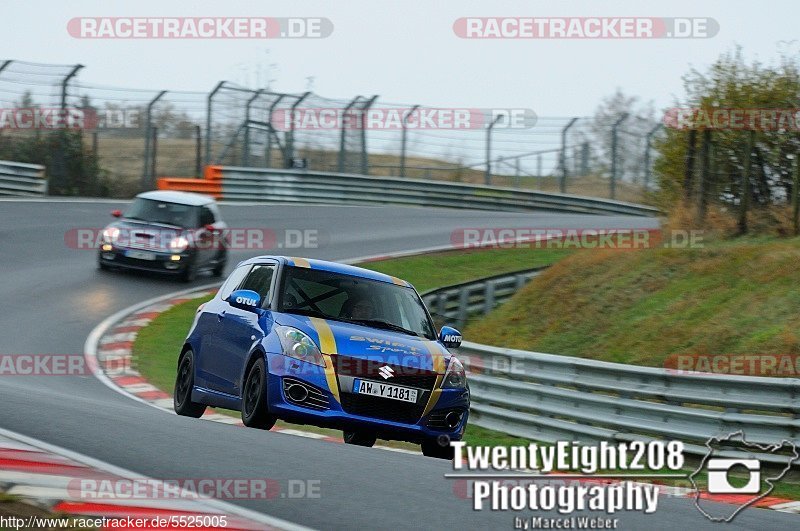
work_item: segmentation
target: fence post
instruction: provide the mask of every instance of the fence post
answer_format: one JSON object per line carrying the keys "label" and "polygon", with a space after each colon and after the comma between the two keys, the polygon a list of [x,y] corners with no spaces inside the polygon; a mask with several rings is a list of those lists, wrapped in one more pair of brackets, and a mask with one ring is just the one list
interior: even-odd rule
{"label": "fence post", "polygon": [[249,164],[250,140],[250,128],[251,106],[263,93],[265,89],[258,89],[251,98],[247,101],[245,109],[244,129],[243,150],[240,158],[242,166],[247,167]]}
{"label": "fence post", "polygon": [[[272,167],[272,159],[271,155],[272,151],[272,142],[273,136],[278,136],[272,124],[272,119],[275,107],[279,104],[286,95],[284,94],[280,94],[269,107],[267,118],[268,130],[267,140],[265,150],[265,167],[269,168]],[[290,128],[297,117],[294,114],[294,109],[293,107],[290,116]],[[278,140],[278,146],[281,150],[280,142]]]}
{"label": "fence post", "polygon": [[200,125],[196,125],[195,128],[196,145],[195,162],[195,173],[197,179],[202,178],[202,131]]}
{"label": "fence post", "polygon": [[537,176],[535,189],[536,188],[537,190],[541,189],[542,180],[543,174],[543,162],[542,155],[538,153],[537,158]]}
{"label": "fence post", "polygon": [[290,129],[288,138],[286,138],[285,143],[286,147],[284,157],[284,167],[287,168],[291,167],[291,162],[294,157],[294,142],[296,122],[295,117],[297,107],[313,92],[309,91],[305,91],[294,103],[291,108],[291,115],[292,119],[290,123]]}
{"label": "fence post", "polygon": [[484,304],[483,313],[486,314],[490,313],[493,309],[495,304],[495,281],[491,280],[484,283]]}
{"label": "fence post", "polygon": [[157,160],[157,151],[158,127],[152,127],[152,139],[151,162],[151,172],[149,181],[155,185],[156,166]]}
{"label": "fence post", "polygon": [[698,195],[698,219],[702,222],[705,218],[707,206],[707,198],[710,175],[710,152],[712,139],[711,138],[711,129],[704,129],[702,134],[701,155],[701,171]]}
{"label": "fence post", "polygon": [[751,165],[752,152],[754,147],[755,134],[755,130],[750,130],[748,134],[747,151],[745,155],[745,162],[742,174],[742,178],[740,188],[740,204],[738,226],[738,230],[740,234],[746,234],[748,229],[747,222],[747,214],[749,206],[750,193]]}
{"label": "fence post", "polygon": [[618,132],[618,127],[629,116],[628,113],[623,113],[612,126],[611,159],[610,199],[616,199],[617,162]]}
{"label": "fence post", "polygon": [[581,163],[580,176],[585,177],[589,174],[589,159],[590,147],[588,142],[584,142],[582,146],[581,155]]}
{"label": "fence post", "polygon": [[343,111],[342,116],[339,153],[337,165],[337,171],[341,173],[344,172],[346,151],[346,140],[347,118],[347,114],[351,109],[362,97],[359,95],[349,102]]}
{"label": "fence post", "polygon": [[663,124],[659,123],[648,132],[646,136],[646,141],[644,157],[644,168],[645,172],[644,181],[644,190],[648,191],[651,177],[651,158],[652,138],[663,126]]}
{"label": "fence post", "polygon": [[362,152],[361,153],[361,174],[365,175],[369,175],[369,164],[367,146],[367,138],[366,134],[367,124],[367,114],[369,110],[378,97],[378,95],[375,95],[369,99],[361,109],[361,124],[360,131]]}
{"label": "fence post", "polygon": [[567,135],[568,131],[578,119],[577,116],[576,118],[572,118],[562,130],[561,135],[562,144],[561,145],[560,160],[562,173],[559,185],[559,191],[562,193],[566,193],[568,173],[566,158],[566,151]]}
{"label": "fence post", "polygon": [[208,165],[211,163],[211,152],[212,130],[213,125],[212,118],[212,107],[213,99],[217,92],[222,89],[226,81],[220,81],[210,93],[207,98],[206,134],[205,153],[205,164]]}
{"label": "fence post", "polygon": [[694,166],[695,160],[696,142],[697,130],[692,128],[689,132],[687,140],[688,141],[687,150],[685,157],[684,191],[685,200],[688,201],[692,198],[693,192]]}
{"label": "fence post", "polygon": [[457,311],[457,320],[456,318],[457,325],[460,329],[465,324],[468,316],[469,296],[470,287],[462,287],[459,292],[458,299],[459,301]]}
{"label": "fence post", "polygon": [[795,155],[795,165],[793,178],[792,197],[792,211],[793,229],[794,235],[800,235],[800,158],[800,153]]}
{"label": "fence post", "polygon": [[504,114],[498,114],[490,124],[487,128],[486,143],[486,167],[484,179],[486,186],[491,184],[492,169],[491,164],[491,134],[494,127],[500,120],[504,118]]}
{"label": "fence post", "polygon": [[152,112],[153,106],[168,92],[164,90],[160,92],[154,99],[149,102],[146,108],[145,123],[145,131],[144,164],[140,185],[140,190],[145,191],[151,188],[152,181],[151,178],[154,174],[150,170],[151,152],[151,132]]}
{"label": "fence post", "polygon": [[404,116],[401,122],[402,127],[401,136],[401,145],[400,168],[400,177],[405,177],[406,161],[407,130],[407,123],[408,119],[420,106],[415,104]]}
{"label": "fence post", "polygon": [[[51,176],[52,182],[48,185],[51,192],[54,190],[58,193],[65,193],[67,183],[66,156],[66,130],[60,130],[56,133],[58,141],[54,159],[53,170]],[[60,111],[62,116],[66,117],[67,95],[67,89],[69,81],[84,67],[79,64],[72,67],[72,68],[63,79],[61,83],[61,88]],[[4,64],[4,68],[10,63]]]}

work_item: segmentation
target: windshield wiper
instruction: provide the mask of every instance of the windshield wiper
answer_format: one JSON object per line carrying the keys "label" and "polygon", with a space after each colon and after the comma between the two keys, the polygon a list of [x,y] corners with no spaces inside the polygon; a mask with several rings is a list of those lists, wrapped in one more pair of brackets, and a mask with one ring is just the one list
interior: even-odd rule
{"label": "windshield wiper", "polygon": [[398,332],[418,337],[420,336],[418,333],[395,324],[386,321],[373,319],[350,319],[349,321],[359,324]]}

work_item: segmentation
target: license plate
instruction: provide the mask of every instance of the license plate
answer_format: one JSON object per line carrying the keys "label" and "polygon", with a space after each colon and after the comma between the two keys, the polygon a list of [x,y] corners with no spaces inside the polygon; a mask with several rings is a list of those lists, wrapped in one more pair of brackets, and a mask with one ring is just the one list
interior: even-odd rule
{"label": "license plate", "polygon": [[143,260],[155,261],[157,257],[155,253],[142,251],[133,250],[129,250],[125,252],[125,256],[129,258]]}
{"label": "license plate", "polygon": [[416,389],[388,384],[375,381],[355,379],[353,385],[353,393],[370,395],[384,398],[414,403],[417,401],[418,390]]}

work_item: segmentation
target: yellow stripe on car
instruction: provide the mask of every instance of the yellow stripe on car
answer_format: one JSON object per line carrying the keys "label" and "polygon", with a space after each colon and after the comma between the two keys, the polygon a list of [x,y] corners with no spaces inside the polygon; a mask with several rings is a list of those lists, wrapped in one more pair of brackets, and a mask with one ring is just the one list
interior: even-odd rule
{"label": "yellow stripe on car", "polygon": [[339,394],[339,390],[333,362],[330,355],[338,353],[333,332],[326,320],[315,317],[309,317],[310,323],[317,333],[320,341],[320,348],[325,364],[325,369],[326,380],[330,390],[337,402],[341,402]]}
{"label": "yellow stripe on car", "polygon": [[442,385],[446,369],[444,356],[438,344],[432,341],[428,340],[423,342],[428,350],[432,359],[432,366],[437,375],[436,381],[422,416],[427,415],[434,408],[440,397],[442,390]]}
{"label": "yellow stripe on car", "polygon": [[292,257],[291,259],[295,267],[311,268],[310,263],[307,259],[303,258],[296,257]]}

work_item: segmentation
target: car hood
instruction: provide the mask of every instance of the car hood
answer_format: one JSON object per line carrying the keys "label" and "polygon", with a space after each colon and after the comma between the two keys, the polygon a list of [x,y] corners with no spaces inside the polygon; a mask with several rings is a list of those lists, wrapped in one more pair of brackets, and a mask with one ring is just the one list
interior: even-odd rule
{"label": "car hood", "polygon": [[297,328],[311,337],[320,347],[322,353],[343,358],[353,358],[383,364],[388,364],[443,374],[451,355],[440,343],[427,339],[361,325],[326,319],[312,318],[290,314],[274,313],[276,323]]}
{"label": "car hood", "polygon": [[120,230],[120,234],[114,243],[120,247],[151,250],[158,251],[164,251],[168,250],[170,241],[177,236],[182,235],[186,235],[186,229],[160,224],[142,221],[126,220],[125,219],[109,224],[107,228],[115,227]]}

